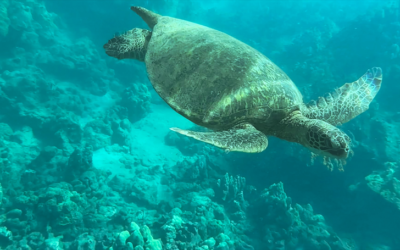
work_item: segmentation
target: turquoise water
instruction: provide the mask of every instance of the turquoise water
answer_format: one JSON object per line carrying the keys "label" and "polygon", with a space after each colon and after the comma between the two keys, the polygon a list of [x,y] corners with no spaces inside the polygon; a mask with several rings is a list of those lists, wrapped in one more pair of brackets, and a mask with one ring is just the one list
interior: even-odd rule
{"label": "turquoise water", "polygon": [[[189,0],[121,1],[1,0],[0,8],[0,249],[114,249],[212,249],[263,250],[282,249],[305,250],[324,249],[396,250],[400,249],[400,109],[400,17],[398,1],[195,1]],[[338,128],[351,137],[351,151],[342,172],[337,162],[330,171],[321,156],[315,157],[303,146],[268,135],[269,147],[261,153],[226,152],[222,149],[173,132],[168,128],[175,127],[196,131],[208,131],[175,112],[155,91],[147,75],[145,63],[135,60],[118,60],[107,55],[102,47],[110,39],[134,28],[149,29],[144,21],[129,9],[132,5],[144,7],[161,15],[174,17],[219,30],[255,48],[273,61],[293,80],[307,103],[361,77],[369,68],[380,67],[383,73],[382,87],[366,111]]]}

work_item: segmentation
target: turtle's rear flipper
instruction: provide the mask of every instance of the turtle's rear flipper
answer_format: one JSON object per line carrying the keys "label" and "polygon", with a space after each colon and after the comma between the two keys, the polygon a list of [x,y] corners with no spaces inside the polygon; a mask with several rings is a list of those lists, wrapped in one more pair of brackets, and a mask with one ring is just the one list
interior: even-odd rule
{"label": "turtle's rear flipper", "polygon": [[305,110],[302,110],[303,115],[311,119],[319,119],[334,125],[342,124],[347,122],[354,118],[368,109],[371,102],[378,92],[380,88],[382,80],[382,72],[381,68],[372,68],[366,72],[363,76],[356,81],[351,83],[347,83],[326,97],[320,97],[317,103],[309,105]]}
{"label": "turtle's rear flipper", "polygon": [[268,140],[266,136],[261,132],[255,129],[252,125],[248,124],[243,124],[226,131],[210,132],[196,132],[187,130],[183,130],[178,128],[171,128],[171,130],[179,133],[216,146],[226,150],[227,151],[234,151],[250,153],[258,153],[263,151],[267,148],[268,144]]}
{"label": "turtle's rear flipper", "polygon": [[115,37],[109,40],[103,47],[107,55],[114,57],[120,60],[129,58],[130,59],[135,59],[140,61],[144,61],[147,49],[147,47],[151,37],[151,31],[146,30],[137,28],[128,31],[121,35]]}
{"label": "turtle's rear flipper", "polygon": [[158,22],[158,19],[162,16],[151,11],[141,7],[137,6],[132,6],[131,9],[133,11],[141,17],[152,30],[154,27]]}

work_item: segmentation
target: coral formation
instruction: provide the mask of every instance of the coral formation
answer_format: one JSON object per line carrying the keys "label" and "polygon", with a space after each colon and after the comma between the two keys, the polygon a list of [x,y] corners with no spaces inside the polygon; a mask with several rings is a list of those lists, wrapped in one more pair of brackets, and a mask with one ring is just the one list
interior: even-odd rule
{"label": "coral formation", "polygon": [[146,7],[213,27],[232,35],[260,50],[284,69],[308,99],[355,79],[367,68],[380,65],[385,72],[385,87],[365,115],[342,127],[352,138],[354,155],[344,173],[328,172],[317,160],[312,166],[307,150],[269,138],[270,146],[263,154],[249,155],[225,152],[171,132],[166,128],[180,125],[195,130],[200,129],[176,114],[159,99],[146,78],[144,67],[138,62],[114,61],[104,55],[99,44],[119,27],[128,29],[142,25],[138,18],[129,23],[132,13],[118,13],[123,3],[102,1],[95,5],[79,1],[2,0],[0,4],[0,193],[0,248],[8,250],[23,249],[111,249],[116,250],[205,249],[400,249],[397,226],[400,222],[399,154],[400,116],[397,104],[400,74],[399,29],[396,7],[383,3],[349,5],[343,2],[335,3],[335,9],[322,2],[269,2],[264,5],[237,1],[198,4],[193,1],[150,1]]}
{"label": "coral formation", "polygon": [[400,175],[398,172],[398,168],[397,163],[393,162],[386,162],[386,169],[381,171],[376,171],[366,177],[367,184],[370,189],[375,192],[382,196],[387,201],[396,205],[399,210],[400,208]]}

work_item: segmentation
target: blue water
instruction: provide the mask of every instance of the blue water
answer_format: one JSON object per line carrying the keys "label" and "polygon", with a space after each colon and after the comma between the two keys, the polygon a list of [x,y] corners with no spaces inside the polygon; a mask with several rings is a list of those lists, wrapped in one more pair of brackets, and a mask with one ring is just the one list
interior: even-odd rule
{"label": "blue water", "polygon": [[[323,250],[327,249],[400,250],[400,101],[400,14],[398,1],[215,1],[169,0],[105,1],[1,0],[0,8],[0,249],[115,249],[197,249],[260,249]],[[311,152],[300,145],[269,136],[269,147],[261,153],[251,154],[226,151],[170,131],[171,127],[201,131],[206,131],[173,111],[155,92],[146,72],[145,63],[133,60],[117,60],[106,55],[103,46],[108,40],[133,28],[148,29],[146,23],[129,9],[131,5],[142,6],[157,13],[204,25],[226,33],[259,50],[285,71],[301,91],[306,102],[356,80],[372,67],[381,67],[383,72],[382,87],[367,111],[339,127],[351,137],[353,153],[341,172],[335,167],[332,172],[324,165],[322,157],[312,158]]]}

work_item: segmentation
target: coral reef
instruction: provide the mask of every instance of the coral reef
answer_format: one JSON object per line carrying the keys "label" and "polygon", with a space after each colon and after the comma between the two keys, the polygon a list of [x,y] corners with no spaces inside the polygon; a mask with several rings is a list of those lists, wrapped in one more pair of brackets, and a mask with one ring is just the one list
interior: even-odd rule
{"label": "coral reef", "polygon": [[139,62],[112,60],[103,53],[101,46],[120,27],[127,30],[133,27],[144,27],[138,16],[131,22],[131,12],[122,13],[125,3],[101,1],[95,5],[80,1],[2,0],[0,4],[0,171],[0,248],[8,250],[21,249],[111,249],[116,250],[243,249],[400,249],[397,226],[400,222],[400,179],[398,168],[400,161],[400,116],[397,103],[400,74],[400,29],[397,7],[385,2],[356,4],[311,2],[267,2],[261,6],[254,2],[244,3],[239,1],[198,3],[194,1],[141,1],[137,3],[167,15],[180,17],[224,31],[263,52],[287,72],[308,100],[358,78],[368,67],[381,66],[384,70],[385,86],[366,113],[340,128],[351,134],[355,155],[348,162],[344,173],[330,172],[317,160],[312,166],[308,151],[294,145],[269,138],[270,146],[264,153],[253,155],[229,153],[169,131],[174,126],[203,130],[177,114],[159,99],[146,78],[144,65]]}
{"label": "coral reef", "polygon": [[[306,249],[348,249],[344,243],[344,241],[325,224],[325,220],[323,216],[318,214],[314,214],[312,206],[309,204],[302,206],[298,204],[292,203],[292,199],[286,195],[283,189],[283,184],[281,183],[271,185],[269,188],[264,190],[259,199],[252,208],[252,214],[258,215],[256,224],[262,225],[260,230],[264,235],[262,245],[265,249],[295,249],[299,246],[303,246]],[[261,219],[262,223],[258,223]]]}
{"label": "coral reef", "polygon": [[400,175],[398,169],[397,163],[393,162],[386,162],[386,169],[382,171],[376,171],[366,177],[367,184],[370,189],[375,192],[382,196],[387,201],[396,205],[399,210],[400,208]]}

